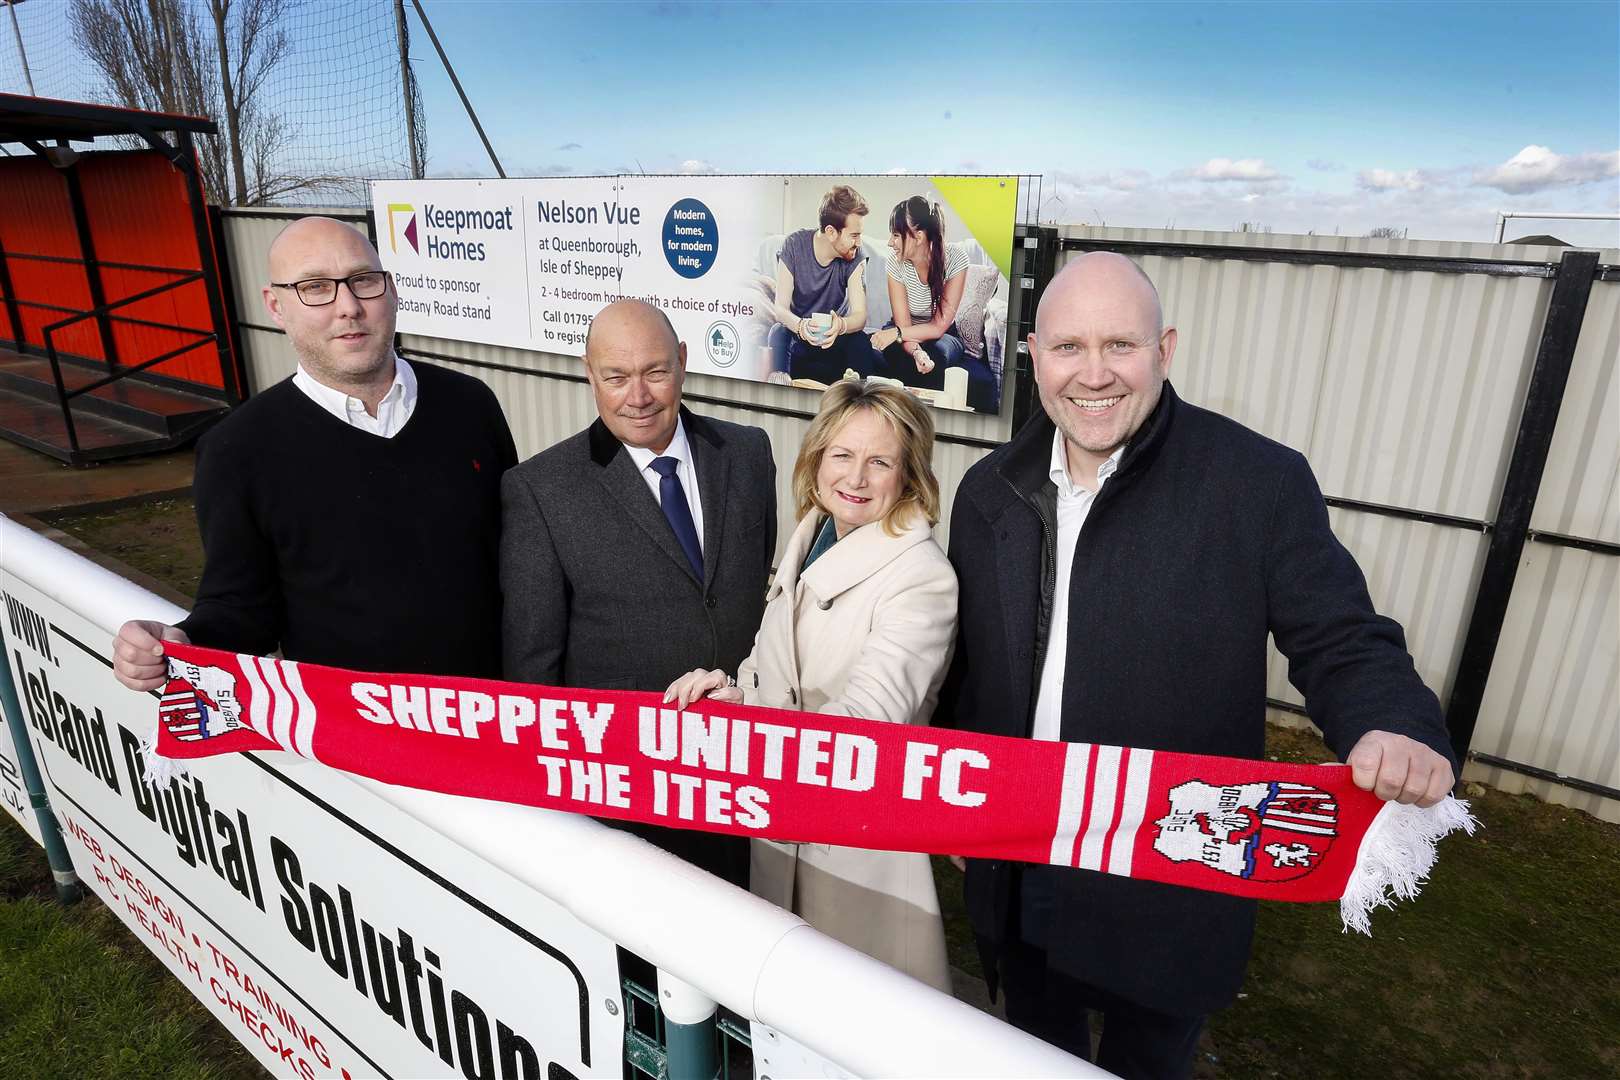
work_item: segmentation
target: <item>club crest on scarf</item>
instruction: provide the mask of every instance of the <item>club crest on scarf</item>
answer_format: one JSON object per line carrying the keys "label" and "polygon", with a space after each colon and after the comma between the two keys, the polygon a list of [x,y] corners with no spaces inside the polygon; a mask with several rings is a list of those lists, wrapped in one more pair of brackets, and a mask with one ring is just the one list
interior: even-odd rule
{"label": "club crest on scarf", "polygon": [[1170,810],[1157,820],[1153,849],[1175,863],[1198,863],[1226,874],[1253,881],[1283,881],[1306,876],[1323,858],[1337,834],[1338,808],[1333,795],[1316,788],[1295,783],[1263,782],[1218,786],[1194,779],[1169,789]]}
{"label": "club crest on scarf", "polygon": [[178,740],[189,742],[215,737],[243,727],[241,701],[237,693],[235,675],[223,669],[170,658],[170,680],[164,690],[159,704],[159,719],[164,728]]}

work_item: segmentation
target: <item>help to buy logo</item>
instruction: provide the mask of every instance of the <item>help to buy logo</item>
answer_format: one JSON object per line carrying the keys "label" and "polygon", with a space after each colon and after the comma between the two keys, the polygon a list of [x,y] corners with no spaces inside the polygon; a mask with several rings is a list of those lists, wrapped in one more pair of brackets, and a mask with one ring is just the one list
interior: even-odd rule
{"label": "help to buy logo", "polygon": [[401,233],[413,252],[420,254],[417,230],[417,224],[414,204],[394,203],[387,206],[391,252],[398,253],[398,242],[396,228],[397,217],[405,217],[405,222]]}

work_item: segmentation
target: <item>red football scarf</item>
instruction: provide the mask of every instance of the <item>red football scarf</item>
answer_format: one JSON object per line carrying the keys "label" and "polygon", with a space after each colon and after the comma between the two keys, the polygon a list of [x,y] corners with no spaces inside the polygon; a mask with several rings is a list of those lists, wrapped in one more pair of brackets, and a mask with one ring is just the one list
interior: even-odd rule
{"label": "red football scarf", "polygon": [[1465,805],[1449,799],[1430,810],[1384,802],[1355,787],[1345,765],[1312,766],[1004,737],[706,701],[678,713],[652,693],[554,688],[464,678],[368,674],[168,643],[170,680],[161,699],[152,778],[166,781],[179,760],[239,751],[280,750],[392,784],[620,819],[769,839],[1047,863],[1251,897],[1295,901],[1340,900],[1345,925],[1368,933],[1371,907],[1414,895],[1434,863],[1434,842],[1454,829],[1475,827]]}

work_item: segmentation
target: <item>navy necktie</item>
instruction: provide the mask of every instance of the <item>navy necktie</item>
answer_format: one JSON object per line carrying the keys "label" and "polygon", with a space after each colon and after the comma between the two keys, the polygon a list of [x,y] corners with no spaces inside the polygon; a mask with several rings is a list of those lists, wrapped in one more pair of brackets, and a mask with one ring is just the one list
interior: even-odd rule
{"label": "navy necktie", "polygon": [[684,490],[678,475],[679,460],[668,456],[655,458],[650,465],[660,475],[660,501],[663,512],[670,525],[698,580],[702,582],[704,572],[701,546]]}

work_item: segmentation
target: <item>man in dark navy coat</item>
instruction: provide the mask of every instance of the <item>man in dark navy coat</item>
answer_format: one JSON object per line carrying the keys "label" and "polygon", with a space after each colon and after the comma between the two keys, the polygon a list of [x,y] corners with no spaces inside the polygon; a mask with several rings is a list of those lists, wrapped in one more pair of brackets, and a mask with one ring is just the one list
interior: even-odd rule
{"label": "man in dark navy coat", "polygon": [[[1044,413],[967,473],[954,500],[949,549],[961,583],[959,641],[935,723],[997,734],[1247,758],[1263,757],[1267,636],[1273,634],[1312,717],[1361,787],[1387,799],[1430,806],[1450,792],[1455,770],[1437,700],[1415,673],[1400,626],[1374,612],[1360,569],[1331,533],[1323,497],[1301,454],[1179,399],[1167,381],[1177,331],[1164,326],[1157,291],[1136,264],[1115,253],[1090,253],[1070,262],[1046,289],[1028,342]],[[1252,900],[1077,869],[974,860],[967,865],[966,900],[992,982],[1003,988],[1010,1022],[1089,1060],[1088,1010],[1104,1014],[1098,1064],[1124,1077],[1187,1076],[1204,1018],[1233,1001],[1247,964],[1256,910]]]}

